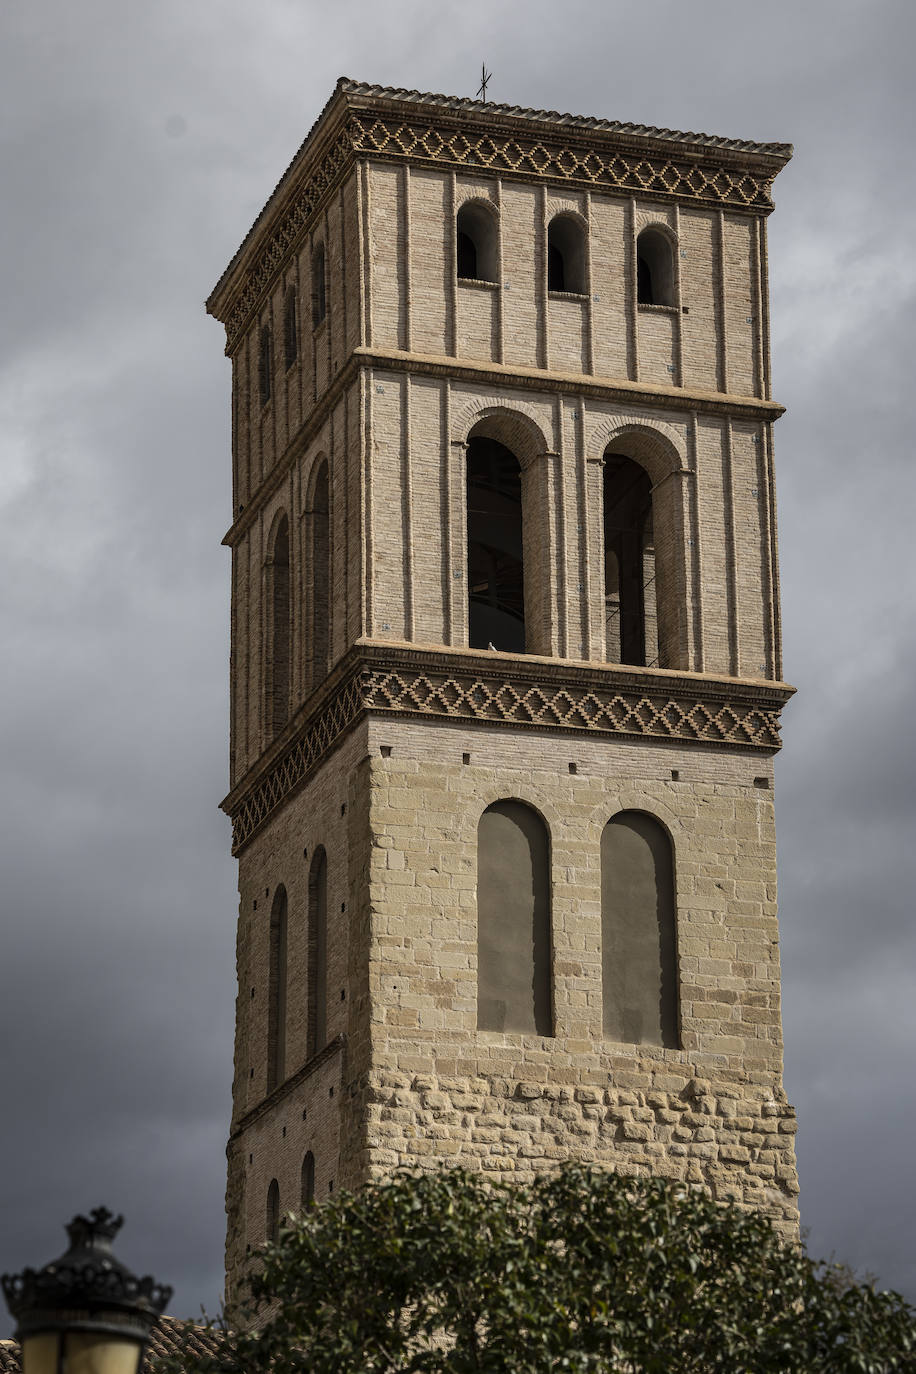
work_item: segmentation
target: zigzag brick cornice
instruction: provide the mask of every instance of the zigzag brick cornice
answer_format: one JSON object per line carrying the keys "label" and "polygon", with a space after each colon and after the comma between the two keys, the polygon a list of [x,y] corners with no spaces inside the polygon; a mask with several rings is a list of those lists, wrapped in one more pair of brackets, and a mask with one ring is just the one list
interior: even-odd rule
{"label": "zigzag brick cornice", "polygon": [[317,696],[288,727],[287,735],[221,803],[233,823],[233,851],[237,855],[280,804],[293,793],[360,719],[369,714],[457,721],[585,735],[617,735],[773,753],[780,748],[779,713],[793,691],[789,685],[660,670],[578,664],[547,659],[454,650],[439,651],[364,642],[352,649]]}
{"label": "zigzag brick cornice", "polygon": [[376,87],[343,79],[208,300],[207,309],[225,323],[229,353],[245,329],[289,251],[297,243],[326,198],[358,159],[369,157],[431,165],[456,170],[493,172],[505,177],[657,199],[675,199],[766,215],[772,210],[771,181],[792,154],[790,144],[759,144],[621,123]]}

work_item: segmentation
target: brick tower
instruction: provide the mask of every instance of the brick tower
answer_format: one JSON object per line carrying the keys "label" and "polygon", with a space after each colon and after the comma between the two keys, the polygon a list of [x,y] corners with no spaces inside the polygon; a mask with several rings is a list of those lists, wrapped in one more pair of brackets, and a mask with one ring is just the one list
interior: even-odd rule
{"label": "brick tower", "polygon": [[792,149],[341,82],[207,302],[226,330],[233,371],[231,790],[225,801],[241,871],[234,1107],[229,1147],[227,1269],[230,1296],[241,1265],[287,1211],[398,1166],[450,1161],[519,1177],[570,1156],[699,1182],[797,1226],[793,1112],[783,1094],[772,770],[783,704],[773,481],[766,239],[771,184]]}

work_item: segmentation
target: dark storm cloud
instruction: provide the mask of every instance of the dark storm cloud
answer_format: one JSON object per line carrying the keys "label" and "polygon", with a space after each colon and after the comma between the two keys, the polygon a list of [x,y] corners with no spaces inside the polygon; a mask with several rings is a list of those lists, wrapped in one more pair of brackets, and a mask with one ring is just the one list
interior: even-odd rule
{"label": "dark storm cloud", "polygon": [[214,1307],[221,1280],[225,1140],[231,1078],[235,893],[226,822],[214,808],[225,787],[228,557],[218,544],[229,518],[229,374],[220,331],[200,306],[340,76],[473,95],[485,56],[496,100],[796,144],[797,157],[776,183],[777,214],[770,223],[775,395],[790,408],[777,430],[786,674],[801,690],[788,711],[778,777],[788,1090],[799,1109],[803,1213],[813,1244],[916,1294],[909,1147],[913,1132],[913,786],[914,563],[905,531],[915,492],[908,415],[914,289],[911,58],[916,12],[908,3],[649,3],[627,9],[590,3],[345,3],[333,15],[316,3],[122,5],[111,0],[39,0],[3,13],[0,113],[4,203],[0,240],[7,277],[0,331],[0,432],[3,456],[0,557],[5,683],[3,723],[4,942],[0,1032],[4,1046],[1,1270],[44,1260],[63,1246],[60,1225],[74,1210],[105,1202],[128,1213],[124,1258],[176,1284],[175,1313]]}

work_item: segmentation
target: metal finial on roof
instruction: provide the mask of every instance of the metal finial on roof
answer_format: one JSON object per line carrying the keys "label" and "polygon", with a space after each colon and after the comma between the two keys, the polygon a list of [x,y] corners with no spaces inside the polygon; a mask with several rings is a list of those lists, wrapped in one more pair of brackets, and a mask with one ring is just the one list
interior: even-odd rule
{"label": "metal finial on roof", "polygon": [[492,72],[488,73],[486,70],[485,63],[482,63],[481,74],[482,77],[480,86],[476,94],[481,97],[485,104],[487,100],[487,85],[492,76]]}

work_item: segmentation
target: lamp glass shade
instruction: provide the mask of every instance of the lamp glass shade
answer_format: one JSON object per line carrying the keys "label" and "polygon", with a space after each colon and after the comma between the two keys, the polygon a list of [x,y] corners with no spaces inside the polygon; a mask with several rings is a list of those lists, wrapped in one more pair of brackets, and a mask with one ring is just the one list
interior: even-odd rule
{"label": "lamp glass shade", "polygon": [[53,1330],[38,1333],[24,1337],[21,1342],[22,1362],[22,1374],[137,1374],[144,1347],[138,1340],[105,1333]]}
{"label": "lamp glass shade", "polygon": [[143,1351],[143,1344],[133,1339],[120,1337],[113,1334],[69,1331],[65,1336],[64,1357],[61,1374],[138,1374],[138,1368]]}
{"label": "lamp glass shade", "polygon": [[21,1354],[22,1374],[58,1374],[58,1351],[61,1334],[57,1331],[46,1331],[23,1337],[21,1341]]}

